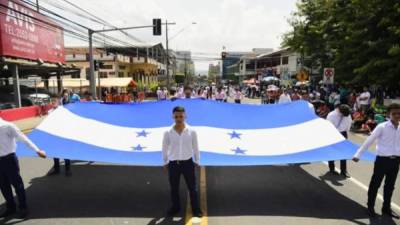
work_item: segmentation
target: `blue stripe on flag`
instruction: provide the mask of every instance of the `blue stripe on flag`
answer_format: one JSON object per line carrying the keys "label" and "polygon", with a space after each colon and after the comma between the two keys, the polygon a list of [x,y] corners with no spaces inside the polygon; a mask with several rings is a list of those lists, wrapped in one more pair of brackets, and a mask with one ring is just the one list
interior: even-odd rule
{"label": "blue stripe on flag", "polygon": [[132,104],[111,104],[89,103],[77,103],[65,105],[67,109],[79,116],[118,126],[141,128],[153,128],[171,126],[173,122],[172,117],[172,109],[177,105],[185,107],[188,116],[187,121],[191,126],[204,126],[231,129],[259,129],[274,128],[294,125],[315,119],[316,115],[305,101],[299,101],[289,104],[263,105],[253,105],[226,103],[197,99],[183,99],[174,101],[151,102]]}
{"label": "blue stripe on flag", "polygon": [[[94,161],[121,164],[127,164],[147,166],[158,166],[162,165],[162,161],[161,152],[139,152],[121,151],[103,148],[68,139],[63,138],[38,130],[34,130],[29,136],[39,147],[44,146],[49,157],[54,157],[90,161]],[[358,147],[347,140],[339,143],[332,145],[297,153],[284,155],[270,156],[256,156],[228,155],[201,151],[201,164],[209,166],[237,166],[266,165],[295,163],[314,162],[330,160],[350,159]],[[21,156],[35,156],[34,152],[21,143],[18,143],[17,155]],[[374,155],[366,152],[362,158],[364,160],[374,160]]]}

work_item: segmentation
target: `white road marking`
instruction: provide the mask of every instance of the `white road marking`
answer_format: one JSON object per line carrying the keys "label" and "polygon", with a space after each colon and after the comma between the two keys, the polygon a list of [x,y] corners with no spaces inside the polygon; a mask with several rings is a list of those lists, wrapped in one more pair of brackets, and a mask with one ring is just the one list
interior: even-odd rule
{"label": "white road marking", "polygon": [[[368,192],[368,186],[364,184],[358,180],[352,177],[348,178],[346,178],[362,189]],[[391,205],[392,209],[397,211],[400,212],[400,206],[395,203],[392,201]],[[383,196],[379,193],[378,192],[377,198],[381,201],[383,201]],[[335,167],[335,171],[339,173],[340,173],[340,171],[339,169]],[[328,165],[328,163],[326,162],[323,163],[326,165]]]}

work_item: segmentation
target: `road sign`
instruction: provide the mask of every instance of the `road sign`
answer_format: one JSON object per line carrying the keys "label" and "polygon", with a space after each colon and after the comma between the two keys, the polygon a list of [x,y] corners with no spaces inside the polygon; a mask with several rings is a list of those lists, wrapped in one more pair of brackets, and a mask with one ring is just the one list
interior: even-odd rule
{"label": "road sign", "polygon": [[324,84],[333,84],[334,82],[334,74],[335,76],[334,68],[324,68],[324,72],[323,81]]}
{"label": "road sign", "polygon": [[302,82],[308,80],[308,74],[306,70],[302,69],[298,72],[297,76],[297,80]]}

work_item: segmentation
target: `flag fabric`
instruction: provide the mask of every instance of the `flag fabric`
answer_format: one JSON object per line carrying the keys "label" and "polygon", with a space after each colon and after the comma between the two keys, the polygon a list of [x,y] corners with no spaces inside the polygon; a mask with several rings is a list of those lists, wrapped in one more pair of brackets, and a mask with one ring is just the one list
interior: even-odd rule
{"label": "flag fabric", "polygon": [[[162,156],[161,151],[163,134],[173,126],[172,109],[176,106],[182,106],[186,109],[187,119],[187,124],[197,132],[201,155],[200,160],[201,165],[220,166],[265,165],[312,162],[345,159],[351,159],[358,147],[344,138],[331,123],[316,116],[312,108],[304,100],[286,104],[268,105],[251,105],[226,103],[197,99],[181,99],[183,100],[151,102],[128,104],[105,104],[93,102],[68,104],[53,111],[29,136],[40,148],[46,151],[49,157],[122,164],[153,166],[162,165]],[[19,143],[17,152],[18,156],[34,156],[34,153]],[[373,160],[373,154],[364,154],[363,160]]]}

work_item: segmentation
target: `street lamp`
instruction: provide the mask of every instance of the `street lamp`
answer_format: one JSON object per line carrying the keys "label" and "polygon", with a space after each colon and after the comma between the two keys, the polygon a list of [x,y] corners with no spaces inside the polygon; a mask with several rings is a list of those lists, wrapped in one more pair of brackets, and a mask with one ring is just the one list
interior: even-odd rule
{"label": "street lamp", "polygon": [[192,22],[192,23],[186,26],[179,31],[173,36],[170,39],[168,36],[168,25],[174,25],[177,23],[168,23],[167,20],[165,24],[166,26],[166,41],[167,61],[166,65],[167,75],[167,89],[170,90],[170,83],[169,66],[169,41],[176,37],[191,25],[195,25],[197,24],[196,22]]}

